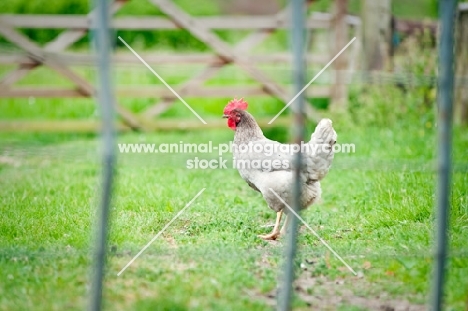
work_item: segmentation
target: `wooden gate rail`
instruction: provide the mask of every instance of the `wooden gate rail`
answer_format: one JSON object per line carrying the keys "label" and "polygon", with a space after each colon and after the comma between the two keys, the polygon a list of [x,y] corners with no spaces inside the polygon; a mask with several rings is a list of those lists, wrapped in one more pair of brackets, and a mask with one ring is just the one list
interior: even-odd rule
{"label": "wooden gate rail", "polygon": [[[21,86],[10,89],[5,89],[0,92],[0,98],[26,98],[30,97],[47,98],[75,98],[90,97],[75,89],[68,89],[52,87],[33,87]],[[203,88],[195,86],[191,86],[184,89],[183,94],[188,97],[206,97],[210,98],[217,97],[231,97],[242,94],[242,96],[261,96],[265,95],[264,89],[260,86],[214,86]],[[176,98],[174,94],[164,86],[123,86],[116,89],[116,93],[118,97],[127,98],[147,98],[156,97],[172,99]],[[329,86],[320,85],[311,85],[305,92],[310,97],[326,97],[330,96]],[[182,89],[184,85],[175,85],[174,88],[180,90]],[[291,87],[287,87],[286,90],[294,91]]]}
{"label": "wooden gate rail", "polygon": [[[80,120],[72,119],[70,120],[59,120],[51,122],[38,120],[22,121],[4,121],[0,122],[0,131],[9,132],[61,132],[81,132],[86,133],[99,131],[100,127],[100,120]],[[161,119],[156,122],[145,124],[145,129],[150,131],[157,130],[196,130],[217,129],[226,127],[226,121],[220,118],[214,119],[207,119],[207,125],[202,124],[198,119],[185,120],[187,119]],[[258,124],[263,128],[280,127],[289,127],[293,121],[291,117],[287,116],[277,118],[274,124],[267,124],[272,118],[261,118],[257,119]],[[120,123],[116,123],[116,129],[120,131],[128,131],[132,130],[130,127]]]}
{"label": "wooden gate rail", "polygon": [[[174,54],[152,53],[144,52],[138,54],[149,64],[161,65],[174,64],[202,64],[222,66],[226,63],[218,57],[205,53],[192,53],[188,54],[182,53]],[[96,58],[90,54],[67,52],[60,53],[48,52],[40,52],[41,58],[51,58],[59,61],[64,64],[71,66],[95,66],[96,62]],[[291,55],[287,53],[272,53],[261,55],[245,55],[246,59],[250,62],[262,64],[290,63],[292,59]],[[28,57],[26,53],[19,52],[14,55],[0,55],[0,64],[10,64],[33,65],[38,63]],[[132,54],[115,53],[112,59],[116,65],[132,65],[136,64],[140,65],[141,61]],[[328,55],[317,55],[311,54],[306,57],[307,62],[315,64],[324,65],[330,60]]]}
{"label": "wooden gate rail", "polygon": [[[181,85],[173,86],[181,96],[204,97],[229,97],[240,94],[247,96],[271,95],[286,103],[291,99],[292,89],[277,82],[258,68],[257,64],[285,62],[291,61],[291,56],[283,52],[266,55],[249,55],[250,50],[262,42],[277,30],[289,27],[288,7],[274,15],[254,17],[238,16],[222,16],[196,17],[190,16],[170,1],[164,0],[149,0],[152,4],[158,7],[167,17],[114,17],[111,23],[114,28],[132,30],[154,30],[183,28],[212,49],[216,55],[202,54],[174,55],[154,54],[141,56],[150,64],[187,63],[204,63],[206,67]],[[69,67],[76,65],[94,65],[95,56],[78,53],[64,52],[64,50],[83,37],[93,26],[93,11],[86,15],[20,15],[8,14],[0,15],[0,34],[25,52],[0,56],[0,63],[7,64],[15,63],[19,66],[0,80],[0,97],[94,97],[96,91],[93,85]],[[120,105],[116,104],[119,115],[127,126],[134,129],[148,127],[148,121],[171,107],[177,99],[169,90],[159,86],[119,87],[117,93],[118,97],[156,97],[161,99],[138,116]],[[73,83],[74,89],[62,89],[54,87],[11,87],[31,71],[42,65],[51,68]],[[260,86],[202,87],[204,82],[215,75],[219,70],[228,64],[234,64],[250,75]],[[68,29],[42,48],[14,28],[41,28]],[[212,32],[216,29],[251,29],[254,31],[232,47]],[[324,13],[313,13],[307,19],[307,29],[328,28],[336,24],[332,15]],[[134,55],[116,53],[113,57],[116,65],[141,63]],[[330,86],[312,86],[307,92],[308,96],[325,97],[330,96]],[[315,64],[324,64],[331,59],[330,55],[312,55],[307,56],[308,61]],[[357,27],[361,24],[358,17],[342,15],[341,20],[349,27]],[[113,15],[125,4],[126,0],[118,0],[110,4],[110,11]],[[317,120],[320,115],[311,107],[307,105],[307,113],[310,118]]]}
{"label": "wooden gate rail", "polygon": [[[73,15],[45,14],[41,15],[33,14],[1,14],[0,19],[11,26],[17,28],[40,29],[78,29],[80,30],[92,28],[92,20],[90,15]],[[258,30],[287,29],[291,26],[289,20],[275,15],[271,16],[235,16],[227,15],[225,16],[208,16],[196,17],[197,21],[207,29],[242,30]],[[116,29],[129,30],[169,30],[182,28],[177,23],[170,19],[165,17],[142,16],[136,17],[114,17],[111,21],[111,27]],[[322,29],[331,27],[333,16],[328,13],[323,13],[315,12],[310,14],[306,21],[306,28],[311,29]],[[348,15],[346,19],[347,24],[354,26],[360,25],[360,17]]]}

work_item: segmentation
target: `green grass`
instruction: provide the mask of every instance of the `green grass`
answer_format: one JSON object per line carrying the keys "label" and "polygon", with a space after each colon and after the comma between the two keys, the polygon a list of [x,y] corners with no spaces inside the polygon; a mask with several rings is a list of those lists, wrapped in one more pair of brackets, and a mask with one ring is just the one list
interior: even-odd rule
{"label": "green grass", "polygon": [[[107,310],[236,310],[240,309],[265,310],[267,299],[260,299],[275,289],[283,242],[266,243],[255,236],[271,229],[261,226],[274,221],[274,213],[268,209],[261,196],[246,185],[234,170],[186,170],[184,161],[195,156],[215,159],[216,154],[119,154],[110,237],[110,250],[104,296]],[[356,279],[303,227],[299,240],[298,264],[314,258],[318,261],[306,271],[297,271],[302,278],[324,276],[329,280],[344,279],[343,287],[371,300],[377,293],[387,292],[393,298],[423,304],[427,296],[431,273],[435,172],[432,165],[434,140],[433,130],[421,133],[379,128],[352,129],[346,124],[335,122],[340,142],[356,143],[356,154],[337,154],[332,170],[323,183],[323,202],[302,213],[305,219],[355,269],[364,273],[364,279]],[[16,165],[0,163],[0,259],[1,263],[0,310],[43,310],[82,309],[86,304],[90,267],[91,232],[98,198],[99,182],[98,139],[88,136],[1,135],[0,155],[15,160]],[[468,263],[466,250],[468,210],[467,197],[466,151],[468,147],[466,131],[456,130],[454,139],[456,169],[453,174],[449,274],[446,286],[449,309],[461,310],[467,298]],[[161,134],[127,134],[118,137],[120,142],[168,143],[173,142],[228,142],[233,134],[227,127],[224,131],[176,132]],[[119,277],[115,274],[202,188],[207,189],[193,204],[160,238]],[[296,309],[309,309],[303,299],[296,298]],[[353,304],[345,304],[340,309],[349,310]],[[326,295],[318,286],[316,295]],[[367,261],[372,266],[364,270]]]}

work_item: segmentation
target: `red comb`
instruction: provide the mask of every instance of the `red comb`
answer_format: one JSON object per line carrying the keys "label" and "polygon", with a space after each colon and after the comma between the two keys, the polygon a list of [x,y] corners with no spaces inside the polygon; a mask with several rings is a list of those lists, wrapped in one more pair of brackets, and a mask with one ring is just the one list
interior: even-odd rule
{"label": "red comb", "polygon": [[246,110],[248,106],[248,103],[243,100],[243,98],[239,99],[234,98],[233,100],[229,101],[229,102],[226,106],[223,111],[224,115],[227,115],[234,109]]}

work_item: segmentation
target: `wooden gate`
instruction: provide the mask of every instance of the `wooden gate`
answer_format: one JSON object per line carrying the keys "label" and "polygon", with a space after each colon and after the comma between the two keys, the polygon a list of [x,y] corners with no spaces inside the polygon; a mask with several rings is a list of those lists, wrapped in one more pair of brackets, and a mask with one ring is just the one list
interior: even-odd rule
{"label": "wooden gate", "polygon": [[[276,97],[286,104],[292,98],[291,89],[279,83],[257,68],[256,64],[261,63],[290,62],[291,58],[289,54],[277,53],[266,55],[257,55],[248,53],[277,30],[289,27],[287,7],[275,15],[265,16],[223,16],[195,17],[188,14],[169,0],[148,0],[164,13],[167,17],[113,17],[111,26],[116,29],[137,30],[185,29],[213,50],[213,54],[167,55],[141,55],[149,64],[174,63],[204,63],[207,67],[202,71],[182,84],[173,86],[174,90],[182,96],[203,97],[231,97],[237,94],[248,96],[266,95]],[[69,67],[73,65],[93,65],[94,55],[67,51],[66,49],[86,35],[93,26],[93,10],[87,15],[16,15],[8,14],[0,15],[0,35],[21,49],[24,53],[12,55],[0,55],[0,63],[17,64],[16,68],[0,79],[0,97],[95,97],[96,89],[91,83]],[[120,87],[116,90],[117,98],[128,97],[159,98],[157,102],[138,115],[116,102],[117,111],[122,122],[121,128],[141,129],[146,130],[172,127],[161,119],[155,122],[154,118],[170,108],[178,99],[165,87],[153,86],[151,87]],[[333,28],[337,45],[347,43],[348,26],[355,27],[360,25],[359,18],[343,14],[343,9],[333,16],[325,13],[312,13],[307,18],[307,30]],[[73,83],[74,88],[68,89],[54,87],[42,88],[30,86],[14,86],[15,83],[39,66],[46,66],[52,69]],[[207,87],[202,84],[227,64],[234,64],[244,71],[257,82],[258,86],[240,86]],[[15,28],[33,28],[68,29],[42,47],[21,33]],[[253,29],[250,34],[233,46],[225,42],[212,30],[216,29]],[[327,97],[334,96],[333,100],[341,100],[347,93],[330,91],[333,86],[312,86],[307,91],[307,97]],[[49,121],[47,127],[36,126],[31,122],[1,122],[0,129],[49,128],[54,126]],[[324,65],[332,58],[335,48],[331,48],[328,55],[307,54],[307,62]],[[115,53],[113,61],[115,65],[141,62],[133,55],[129,53],[124,55]],[[79,124],[87,130],[95,129],[98,125],[90,122],[76,122],[76,129],[70,124],[60,126],[57,122],[57,130],[80,130]],[[126,4],[127,0],[117,0],[110,5],[110,11],[113,15]],[[338,70],[346,70],[350,66],[345,54],[333,69]],[[306,113],[309,118],[316,120],[321,116],[308,104]],[[190,127],[186,124],[181,126]]]}

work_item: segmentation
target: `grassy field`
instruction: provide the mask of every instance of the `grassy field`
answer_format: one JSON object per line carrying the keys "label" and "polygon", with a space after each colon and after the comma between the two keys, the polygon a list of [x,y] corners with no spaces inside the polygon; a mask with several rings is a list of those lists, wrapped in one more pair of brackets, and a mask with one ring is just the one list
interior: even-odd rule
{"label": "grassy field", "polygon": [[[196,157],[216,158],[218,154],[119,154],[113,210],[105,293],[106,310],[263,310],[273,303],[281,260],[283,241],[265,242],[256,237],[272,229],[264,226],[274,221],[274,213],[268,209],[261,196],[246,185],[235,170],[186,170],[186,160]],[[417,311],[426,301],[431,273],[435,178],[434,153],[434,126],[399,122],[390,127],[360,126],[336,117],[335,126],[341,143],[355,143],[355,154],[337,154],[332,170],[323,183],[323,201],[303,213],[304,218],[361,276],[354,278],[305,228],[301,228],[297,265],[296,310],[325,307],[342,310],[371,310],[385,306],[407,305]],[[90,242],[99,186],[98,138],[86,135],[1,134],[0,159],[0,262],[0,310],[41,310],[82,309],[86,304],[90,267]],[[452,197],[449,274],[446,286],[448,310],[464,310],[468,296],[468,261],[466,248],[468,212],[468,181],[466,155],[468,136],[466,130],[456,129]],[[171,143],[180,141],[198,143],[225,143],[232,139],[233,132],[227,128],[221,131],[173,132],[154,134],[138,133],[119,135],[119,142]],[[140,257],[118,278],[117,273],[202,187],[207,189],[180,218]],[[268,136],[285,139],[286,128],[265,131]],[[0,107],[13,109],[5,100]],[[220,112],[223,103],[218,102]]]}

